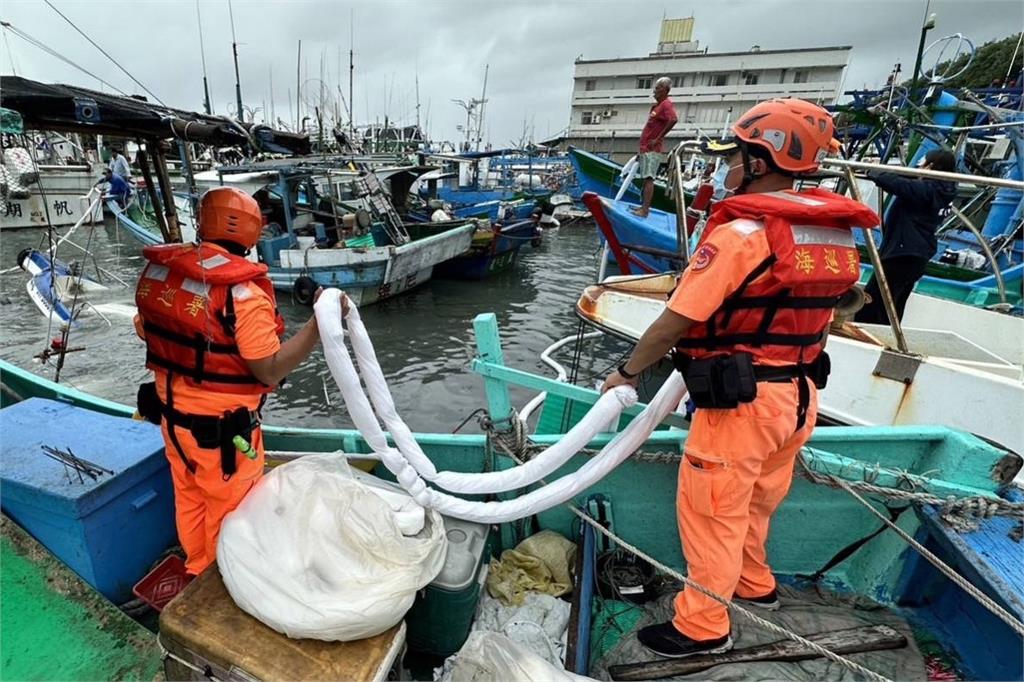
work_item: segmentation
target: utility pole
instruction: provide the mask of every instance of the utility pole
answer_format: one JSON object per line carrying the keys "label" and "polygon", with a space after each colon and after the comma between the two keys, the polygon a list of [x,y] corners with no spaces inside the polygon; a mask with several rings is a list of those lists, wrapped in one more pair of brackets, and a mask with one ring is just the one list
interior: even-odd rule
{"label": "utility pole", "polygon": [[240,85],[237,45],[233,16],[232,1],[228,0],[229,13],[232,35],[232,45],[234,65],[236,80],[235,86],[236,94],[237,116],[240,121],[244,122],[244,113]]}

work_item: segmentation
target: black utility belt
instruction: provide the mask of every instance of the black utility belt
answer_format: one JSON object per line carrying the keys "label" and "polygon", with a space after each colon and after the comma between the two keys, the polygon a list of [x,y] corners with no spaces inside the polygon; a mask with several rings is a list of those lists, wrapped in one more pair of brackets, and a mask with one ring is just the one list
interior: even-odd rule
{"label": "black utility belt", "polygon": [[752,355],[748,353],[738,353],[703,359],[696,359],[678,351],[673,353],[673,363],[683,376],[691,398],[697,408],[733,409],[742,403],[752,402],[757,396],[757,382],[783,383],[798,378],[814,383],[819,390],[825,387],[830,370],[830,361],[824,350],[813,363],[777,367],[754,365]]}
{"label": "black utility belt", "polygon": [[236,447],[233,440],[238,435],[251,444],[252,434],[260,425],[259,413],[242,407],[219,416],[198,415],[181,412],[159,400],[154,381],[139,386],[137,406],[139,413],[145,419],[155,424],[160,424],[163,419],[167,421],[169,433],[176,448],[190,470],[194,470],[194,466],[186,457],[173,431],[175,427],[189,430],[199,448],[220,450],[222,473],[227,477],[235,473],[237,469],[236,460]]}

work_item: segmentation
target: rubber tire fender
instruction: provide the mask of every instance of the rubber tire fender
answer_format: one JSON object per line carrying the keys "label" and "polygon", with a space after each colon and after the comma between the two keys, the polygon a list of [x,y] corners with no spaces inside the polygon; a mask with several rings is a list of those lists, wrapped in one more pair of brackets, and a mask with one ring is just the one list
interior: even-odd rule
{"label": "rubber tire fender", "polygon": [[302,275],[295,280],[292,291],[293,299],[301,305],[312,306],[314,299],[314,295],[318,287],[317,283],[310,277],[306,275]]}

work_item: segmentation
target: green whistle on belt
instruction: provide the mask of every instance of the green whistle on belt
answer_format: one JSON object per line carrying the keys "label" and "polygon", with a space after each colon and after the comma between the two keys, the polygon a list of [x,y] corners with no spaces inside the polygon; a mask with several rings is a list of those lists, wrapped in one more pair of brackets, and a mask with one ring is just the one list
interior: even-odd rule
{"label": "green whistle on belt", "polygon": [[247,458],[254,460],[257,458],[258,454],[256,450],[252,448],[250,444],[240,435],[237,435],[233,437],[232,441],[238,451]]}

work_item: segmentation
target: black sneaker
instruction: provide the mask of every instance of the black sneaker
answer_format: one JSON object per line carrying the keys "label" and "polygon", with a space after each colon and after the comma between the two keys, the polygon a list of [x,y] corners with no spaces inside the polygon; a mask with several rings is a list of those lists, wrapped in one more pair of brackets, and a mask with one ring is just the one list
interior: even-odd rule
{"label": "black sneaker", "polygon": [[694,640],[680,633],[670,622],[644,627],[638,631],[637,638],[643,646],[657,655],[668,658],[681,658],[701,654],[715,654],[727,652],[734,646],[730,634],[717,639],[700,641]]}
{"label": "black sneaker", "polygon": [[778,610],[781,606],[776,589],[765,595],[757,597],[740,597],[734,594],[733,601],[744,606],[749,606],[765,610],[772,611]]}

